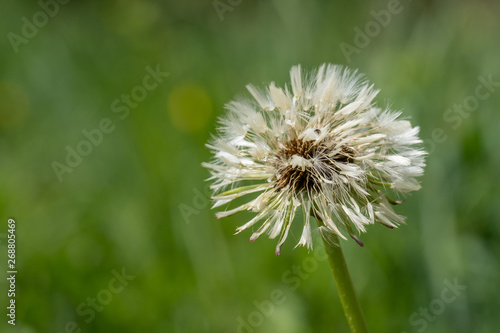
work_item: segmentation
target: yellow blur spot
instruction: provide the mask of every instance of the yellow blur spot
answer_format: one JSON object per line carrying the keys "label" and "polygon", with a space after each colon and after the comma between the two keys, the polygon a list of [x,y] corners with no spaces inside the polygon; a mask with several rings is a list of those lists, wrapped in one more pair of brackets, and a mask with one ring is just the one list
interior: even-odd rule
{"label": "yellow blur spot", "polygon": [[21,86],[13,82],[2,81],[4,82],[0,82],[0,129],[4,130],[14,128],[20,125],[26,117],[28,113],[30,103],[29,102],[29,97]]}
{"label": "yellow blur spot", "polygon": [[212,114],[212,102],[209,96],[202,87],[192,84],[185,84],[174,88],[170,95],[167,106],[169,115],[174,126],[183,131],[188,132],[195,132],[203,128],[208,122]]}

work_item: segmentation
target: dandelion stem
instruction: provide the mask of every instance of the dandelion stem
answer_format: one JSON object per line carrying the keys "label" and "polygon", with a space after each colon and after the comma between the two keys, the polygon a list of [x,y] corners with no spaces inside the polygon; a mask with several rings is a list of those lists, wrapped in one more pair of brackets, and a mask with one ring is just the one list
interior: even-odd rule
{"label": "dandelion stem", "polygon": [[352,333],[367,333],[369,332],[363,312],[357,297],[350,277],[338,236],[331,233],[327,234],[321,232],[326,252],[328,256],[331,268],[337,287],[344,312]]}

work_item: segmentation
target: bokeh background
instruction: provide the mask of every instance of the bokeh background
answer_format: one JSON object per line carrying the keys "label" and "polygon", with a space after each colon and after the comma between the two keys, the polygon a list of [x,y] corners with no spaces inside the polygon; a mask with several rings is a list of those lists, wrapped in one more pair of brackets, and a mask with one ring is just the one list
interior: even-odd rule
{"label": "bokeh background", "polygon": [[[0,8],[0,217],[0,284],[1,332],[343,332],[349,331],[328,266],[318,241],[315,254],[294,246],[300,236],[300,228],[294,229],[279,258],[274,255],[275,241],[263,237],[255,243],[248,242],[249,232],[233,237],[234,229],[249,216],[242,215],[216,221],[207,199],[205,179],[210,175],[200,165],[211,158],[204,144],[215,130],[217,117],[224,113],[223,105],[235,96],[246,95],[245,84],[287,83],[289,68],[297,63],[310,70],[324,63],[338,63],[360,69],[381,90],[376,102],[402,110],[420,130],[430,154],[421,190],[396,209],[408,218],[408,224],[392,231],[376,224],[363,236],[364,249],[350,241],[343,244],[354,283],[372,332],[496,332],[499,323],[500,239],[500,178],[500,84],[499,3],[495,1],[307,1],[83,1],[74,0],[64,4],[48,0],[45,7],[33,1],[3,1]],[[7,324],[7,218],[17,221],[17,260],[16,327]],[[69,148],[91,151],[57,177],[53,162],[65,164]],[[108,132],[88,148],[83,132],[98,129],[103,119]],[[155,87],[141,88],[150,70],[162,72]],[[446,282],[465,286],[450,294]],[[141,100],[120,101],[133,93]],[[125,273],[122,283],[114,276]],[[370,33],[364,39],[358,31]]]}

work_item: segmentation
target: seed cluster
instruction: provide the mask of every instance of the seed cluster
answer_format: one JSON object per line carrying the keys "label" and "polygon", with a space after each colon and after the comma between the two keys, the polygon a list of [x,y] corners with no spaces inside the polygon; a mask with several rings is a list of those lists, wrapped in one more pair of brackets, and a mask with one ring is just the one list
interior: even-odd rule
{"label": "seed cluster", "polygon": [[287,142],[283,148],[278,152],[277,156],[278,166],[277,164],[278,175],[275,187],[278,191],[285,188],[291,188],[297,193],[302,191],[315,192],[319,191],[321,180],[315,167],[300,167],[287,165],[283,167],[282,164],[290,159],[295,155],[299,156],[307,160],[311,159],[315,159],[316,163],[321,163],[321,177],[331,178],[334,172],[341,171],[335,163],[352,163],[354,150],[344,146],[339,153],[331,156],[332,149],[323,142],[305,141],[301,139],[293,138]]}

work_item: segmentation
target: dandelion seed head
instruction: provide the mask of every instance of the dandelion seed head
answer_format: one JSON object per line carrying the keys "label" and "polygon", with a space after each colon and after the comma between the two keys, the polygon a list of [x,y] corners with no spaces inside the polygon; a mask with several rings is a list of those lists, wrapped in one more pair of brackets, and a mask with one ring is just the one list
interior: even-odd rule
{"label": "dandelion seed head", "polygon": [[246,210],[257,213],[251,220],[237,228],[237,233],[250,228],[255,229],[249,240],[254,241],[265,232],[272,238],[279,237],[276,254],[280,253],[297,211],[302,209],[304,226],[298,245],[312,249],[310,216],[316,217],[322,229],[344,238],[347,232],[358,244],[363,245],[356,233],[366,232],[366,226],[378,222],[392,229],[404,221],[404,217],[396,213],[390,204],[400,203],[388,198],[388,192],[397,195],[420,189],[417,179],[423,172],[425,157],[418,134],[420,128],[411,126],[410,121],[398,119],[401,113],[377,107],[372,101],[378,92],[356,72],[340,66],[323,65],[317,71],[304,76],[299,65],[291,69],[291,87],[279,88],[273,82],[263,91],[251,85],[247,87],[254,100],[233,101],[226,105],[228,113],[221,118],[218,133],[207,146],[212,150],[214,157],[211,162],[202,164],[211,171],[214,207],[225,205],[237,198],[251,194],[258,195],[241,206],[216,213],[218,219]]}

